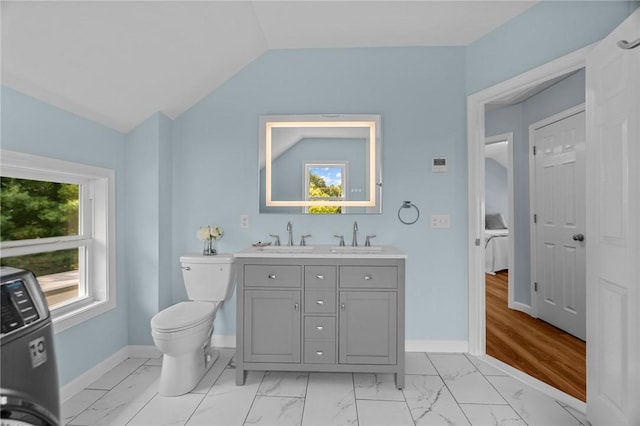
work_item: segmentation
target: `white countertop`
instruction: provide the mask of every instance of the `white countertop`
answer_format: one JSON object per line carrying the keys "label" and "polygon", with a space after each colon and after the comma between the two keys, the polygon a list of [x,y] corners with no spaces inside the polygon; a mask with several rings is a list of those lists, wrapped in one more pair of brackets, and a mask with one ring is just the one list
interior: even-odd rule
{"label": "white countertop", "polygon": [[348,258],[375,259],[408,258],[407,254],[393,246],[387,245],[377,245],[369,247],[360,246],[356,247],[347,246],[341,247],[334,245],[310,245],[308,246],[268,246],[260,247],[250,246],[234,254],[237,258]]}

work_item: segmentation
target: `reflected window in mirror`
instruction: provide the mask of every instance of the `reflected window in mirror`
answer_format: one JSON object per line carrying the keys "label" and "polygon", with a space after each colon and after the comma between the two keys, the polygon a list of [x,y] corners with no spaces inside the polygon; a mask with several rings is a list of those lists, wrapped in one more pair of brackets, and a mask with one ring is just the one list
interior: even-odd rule
{"label": "reflected window in mirror", "polygon": [[[346,195],[349,187],[347,182],[348,170],[347,161],[343,162],[323,163],[307,162],[305,165],[305,200],[318,201],[344,201],[348,199]],[[346,213],[346,208],[338,205],[324,205],[320,206],[306,206],[304,211],[308,214],[339,214]]]}

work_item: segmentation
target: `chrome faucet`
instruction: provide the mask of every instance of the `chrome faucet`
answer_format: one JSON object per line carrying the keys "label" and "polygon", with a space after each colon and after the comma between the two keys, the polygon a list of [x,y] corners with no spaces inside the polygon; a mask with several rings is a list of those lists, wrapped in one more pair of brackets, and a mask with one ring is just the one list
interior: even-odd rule
{"label": "chrome faucet", "polygon": [[287,246],[293,246],[292,227],[292,225],[290,221],[287,224],[286,230],[287,230],[289,234],[288,239]]}
{"label": "chrome faucet", "polygon": [[300,246],[306,246],[306,238],[308,238],[312,236],[311,234],[307,234],[305,235],[301,235]]}
{"label": "chrome faucet", "polygon": [[357,221],[354,221],[353,232],[352,242],[351,246],[355,246],[354,247],[358,246],[357,237],[358,226]]}
{"label": "chrome faucet", "polygon": [[376,237],[376,235],[368,235],[366,236],[365,247],[370,247],[371,245],[370,239]]}

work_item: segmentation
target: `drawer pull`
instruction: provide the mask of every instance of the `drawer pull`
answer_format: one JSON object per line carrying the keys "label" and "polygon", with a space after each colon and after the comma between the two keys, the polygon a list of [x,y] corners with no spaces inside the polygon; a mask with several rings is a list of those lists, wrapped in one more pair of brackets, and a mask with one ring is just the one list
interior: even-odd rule
{"label": "drawer pull", "polygon": [[324,330],[324,326],[320,325],[319,325],[315,327],[317,328],[316,329],[320,331]]}
{"label": "drawer pull", "polygon": [[276,279],[276,274],[274,273],[270,274],[268,274],[268,279]]}
{"label": "drawer pull", "polygon": [[320,350],[318,351],[316,351],[316,356],[323,356],[324,354],[324,352]]}
{"label": "drawer pull", "polygon": [[316,275],[316,278],[319,280],[323,280],[325,279],[324,275]]}
{"label": "drawer pull", "polygon": [[324,305],[324,301],[322,300],[316,300],[316,304],[321,306]]}
{"label": "drawer pull", "polygon": [[364,277],[365,280],[372,280],[372,275],[368,274],[365,274]]}

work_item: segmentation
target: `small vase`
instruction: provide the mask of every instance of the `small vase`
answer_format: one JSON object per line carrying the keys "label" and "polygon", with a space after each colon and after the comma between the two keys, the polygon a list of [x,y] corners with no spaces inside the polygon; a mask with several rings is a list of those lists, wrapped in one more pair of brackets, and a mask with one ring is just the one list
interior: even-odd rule
{"label": "small vase", "polygon": [[209,239],[204,241],[203,251],[203,255],[208,255],[206,256],[212,255],[216,255],[217,253],[217,244],[216,240],[212,239]]}

